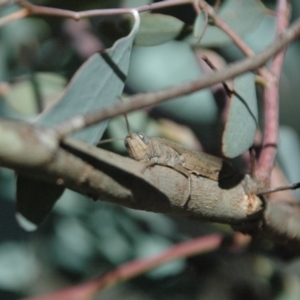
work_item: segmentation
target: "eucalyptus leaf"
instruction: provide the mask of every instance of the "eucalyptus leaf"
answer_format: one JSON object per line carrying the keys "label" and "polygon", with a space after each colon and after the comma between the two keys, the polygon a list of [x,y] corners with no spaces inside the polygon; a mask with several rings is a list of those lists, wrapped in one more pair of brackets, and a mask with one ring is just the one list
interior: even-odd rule
{"label": "eucalyptus leaf", "polygon": [[[260,23],[264,16],[264,7],[262,3],[258,1],[254,0],[227,0],[221,7],[218,14],[231,29],[240,36],[243,36],[251,31],[257,27]],[[231,38],[222,30],[215,26],[208,26],[203,37],[202,38],[200,43],[202,47],[213,47],[222,46],[231,42]],[[197,38],[197,33],[202,31],[204,27],[206,21],[206,17],[204,13],[199,13],[195,21],[194,28],[194,34]],[[192,43],[198,43],[197,39],[193,38],[189,38]]]}
{"label": "eucalyptus leaf", "polygon": [[[96,53],[83,64],[73,77],[60,101],[42,114],[37,121],[37,124],[48,127],[54,126],[64,121],[77,115],[85,114],[111,105],[119,101],[119,97],[122,93],[127,75],[128,71],[132,44],[139,25],[137,21],[129,35],[117,41],[113,47],[101,53]],[[72,137],[86,142],[90,144],[96,144],[100,139],[109,122],[106,120],[96,125],[73,134]]]}
{"label": "eucalyptus leaf", "polygon": [[256,131],[258,122],[258,116],[257,101],[254,78],[254,74],[248,72],[234,79],[234,90],[236,93],[231,96],[225,127],[222,138],[222,152],[227,157],[233,158],[245,152],[252,146]]}
{"label": "eucalyptus leaf", "polygon": [[[64,94],[61,100],[41,115],[36,124],[48,127],[54,126],[72,117],[94,111],[108,106],[118,101],[118,98],[122,93],[128,72],[131,50],[134,38],[139,26],[139,15],[137,11],[133,11],[135,19],[135,23],[129,35],[117,41],[112,48],[107,50],[103,53],[96,53],[83,64],[73,77]],[[34,229],[33,224],[38,225],[44,220],[57,200],[60,196],[64,188],[60,186],[51,184],[46,184],[19,176],[17,184],[17,214],[20,225],[25,229]],[[91,127],[83,130],[72,135],[74,138],[82,140],[90,144],[96,144],[102,136],[107,126],[108,120]],[[25,224],[30,224],[29,228]]]}
{"label": "eucalyptus leaf", "polygon": [[141,24],[135,39],[134,44],[140,46],[152,46],[161,44],[174,39],[181,31],[184,25],[182,21],[174,17],[166,15],[160,14],[145,14],[141,16]]}
{"label": "eucalyptus leaf", "polygon": [[[186,43],[181,41],[171,41],[161,45],[150,47],[134,47],[132,57],[127,83],[131,88],[138,92],[148,92],[160,89],[198,78],[203,75],[194,53],[190,46]],[[179,97],[165,102],[156,107],[181,121],[187,123],[199,124],[199,122],[210,124],[214,122],[217,115],[217,107],[213,100],[212,92],[208,89],[204,89],[188,95]],[[143,64],[143,68],[139,67]]]}
{"label": "eucalyptus leaf", "polygon": [[208,21],[207,17],[204,11],[201,11],[197,16],[194,25],[194,29],[193,33],[195,38],[199,39],[203,35],[203,31],[206,30],[205,26]]}
{"label": "eucalyptus leaf", "polygon": [[[300,176],[300,172],[299,167],[300,163],[300,159],[299,155],[300,151],[300,142],[299,137],[297,133],[293,128],[286,126],[280,126],[279,131],[279,139],[278,146],[277,157],[284,172],[289,182],[292,183],[299,182]],[[293,191],[297,196],[300,200],[300,189]]]}
{"label": "eucalyptus leaf", "polygon": [[[271,15],[264,15],[261,21],[256,28],[246,34],[242,37],[243,41],[256,53],[262,51],[268,47],[274,40],[276,34],[276,30],[277,22],[276,17]],[[229,61],[242,59],[246,56],[242,52],[234,43],[229,43],[231,44],[226,45],[221,49],[222,53],[227,59]],[[295,67],[295,60],[293,60],[292,65]],[[290,53],[291,49],[290,47],[287,55]],[[282,96],[286,94],[285,92],[282,92]],[[289,107],[287,104],[283,107]],[[285,66],[287,63],[285,58],[285,60]],[[298,116],[297,114],[297,119],[299,119]],[[296,67],[298,69],[299,69],[297,65]]]}
{"label": "eucalyptus leaf", "polygon": [[50,33],[50,29],[48,25],[44,20],[35,18],[23,18],[20,20],[16,20],[7,24],[1,28],[1,36],[4,42],[5,40],[5,45],[9,50],[9,55],[15,55],[18,59],[23,56],[22,49],[26,46],[33,50],[39,41],[44,40]]}

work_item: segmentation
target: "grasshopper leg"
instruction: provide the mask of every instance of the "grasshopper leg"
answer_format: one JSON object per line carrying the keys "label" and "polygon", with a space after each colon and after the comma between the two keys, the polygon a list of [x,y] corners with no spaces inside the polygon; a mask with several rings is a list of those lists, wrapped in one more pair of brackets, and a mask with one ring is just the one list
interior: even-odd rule
{"label": "grasshopper leg", "polygon": [[142,174],[144,173],[146,169],[151,167],[155,165],[156,163],[157,165],[158,159],[157,157],[154,157],[152,158],[146,163],[145,164],[142,170],[141,169]]}

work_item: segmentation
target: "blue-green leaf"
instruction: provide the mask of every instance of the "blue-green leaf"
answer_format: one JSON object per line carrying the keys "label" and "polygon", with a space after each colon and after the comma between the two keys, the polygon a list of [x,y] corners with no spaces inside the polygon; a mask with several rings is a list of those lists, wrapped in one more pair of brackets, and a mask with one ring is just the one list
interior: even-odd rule
{"label": "blue-green leaf", "polygon": [[[134,10],[135,23],[131,32],[128,36],[117,41],[112,48],[102,53],[96,53],[89,59],[83,65],[75,74],[67,88],[61,100],[41,116],[37,123],[47,127],[51,127],[72,117],[80,114],[84,114],[110,105],[117,101],[123,90],[129,66],[132,43],[139,26],[139,14]],[[26,229],[34,229],[34,224],[39,225],[48,214],[55,203],[65,188],[51,184],[46,184],[19,176],[17,184],[17,214],[20,225]],[[96,144],[100,139],[107,126],[108,120],[101,123],[81,131],[74,134],[73,137],[87,142],[91,144]]]}
{"label": "blue-green leaf", "polygon": [[208,20],[207,16],[204,11],[201,11],[197,16],[194,23],[194,28],[193,33],[195,38],[199,39],[200,37],[204,35],[204,33],[203,31],[207,29],[205,28],[207,24]]}
{"label": "blue-green leaf", "polygon": [[[300,177],[300,171],[298,166],[300,165],[300,159],[299,155],[300,151],[300,142],[298,133],[293,128],[286,126],[280,126],[279,131],[279,139],[277,155],[280,165],[284,172],[287,178],[290,183],[298,182]],[[294,194],[295,193],[299,199],[300,197],[300,190],[294,190]]]}
{"label": "blue-green leaf", "polygon": [[174,17],[166,15],[160,14],[145,14],[141,16],[141,24],[135,39],[134,44],[140,46],[152,46],[161,44],[174,39],[181,31],[184,25],[182,21]]}
{"label": "blue-green leaf", "polygon": [[[74,116],[88,113],[111,105],[119,100],[118,98],[122,93],[127,75],[128,71],[132,44],[140,22],[136,21],[131,33],[127,36],[117,41],[113,47],[102,53],[96,53],[83,64],[73,77],[62,98],[58,103],[41,115],[37,122],[40,125],[48,127],[54,126]],[[90,144],[95,144],[100,140],[108,122],[107,120],[96,125],[76,133],[72,135],[73,138],[83,140]]]}
{"label": "blue-green leaf", "polygon": [[[190,46],[186,43],[181,41],[171,41],[161,45],[150,47],[134,47],[132,55],[132,61],[127,81],[128,85],[138,92],[148,92],[160,89],[186,81],[193,80],[200,77],[202,73],[194,53]],[[188,95],[179,97],[175,99],[161,103],[158,107],[164,111],[166,111],[177,119],[182,121],[196,124],[202,122],[208,124],[214,122],[217,115],[217,107],[213,100],[212,92],[208,89],[204,89]]]}
{"label": "blue-green leaf", "polygon": [[[252,30],[259,25],[264,16],[264,6],[259,1],[253,0],[227,0],[221,7],[218,13],[220,17],[224,20],[227,25],[231,28],[240,36],[247,34]],[[215,26],[208,26],[204,35],[201,40],[200,45],[203,47],[212,47],[221,46],[227,44],[231,42],[231,38],[222,30]],[[201,32],[204,27],[206,20],[205,13],[200,13],[197,17],[195,21],[194,28],[194,34],[197,38],[196,32]],[[192,39],[192,43],[197,43],[198,40]]]}
{"label": "blue-green leaf", "polygon": [[252,146],[257,127],[258,119],[258,114],[256,92],[255,88],[254,75],[251,73],[246,73],[234,79],[234,90],[238,95],[233,94],[231,97],[225,127],[222,138],[222,152],[227,157],[233,158],[245,152]]}

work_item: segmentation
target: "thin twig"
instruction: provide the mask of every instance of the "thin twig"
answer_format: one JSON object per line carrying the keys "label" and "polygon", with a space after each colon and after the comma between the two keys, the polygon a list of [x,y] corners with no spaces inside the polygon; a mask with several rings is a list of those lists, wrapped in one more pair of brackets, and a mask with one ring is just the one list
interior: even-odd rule
{"label": "thin twig", "polygon": [[[235,33],[233,29],[228,26],[226,22],[217,14],[213,7],[208,4],[204,1],[199,1],[199,5],[201,9],[206,11],[211,19],[218,28],[225,32],[240,49],[246,56],[251,57],[255,55],[254,51],[241,39],[239,35]],[[260,68],[262,69],[258,69],[258,73],[262,76],[267,80],[273,82],[274,78],[270,72],[266,69],[264,68]]]}
{"label": "thin twig", "polygon": [[8,15],[1,18],[0,19],[0,27],[10,22],[21,19],[30,15],[30,11],[26,8],[23,8]]}
{"label": "thin twig", "polygon": [[[26,0],[16,0],[16,4],[17,3],[27,9],[29,14],[47,15],[51,16],[60,17],[66,17],[71,18],[77,20],[83,18],[107,15],[114,15],[131,13],[132,8],[101,9],[97,9],[79,12],[55,8],[34,5]],[[239,36],[219,17],[214,8],[209,5],[204,1],[199,1],[199,7],[206,12],[210,18],[215,22],[213,23],[226,33],[241,50],[246,56],[252,56],[255,54]],[[193,4],[195,0],[169,0],[133,8],[139,12],[159,9],[167,7],[188,4]],[[265,69],[259,69],[258,72],[268,81],[273,81],[275,77]],[[204,29],[201,38],[205,31]]]}
{"label": "thin twig", "polygon": [[140,94],[131,97],[126,101],[85,115],[77,116],[60,124],[53,128],[57,133],[59,138],[63,138],[68,134],[112,117],[149,106],[157,104],[170,99],[184,95],[190,94],[199,90],[227,80],[248,71],[254,70],[263,65],[275,54],[281,50],[289,43],[300,35],[300,19],[297,19],[292,25],[275,40],[273,44],[266,49],[255,56],[243,60],[230,65],[222,70],[214,73],[208,74],[200,79],[180,84],[150,93]]}
{"label": "thin twig", "polygon": [[[159,9],[174,6],[188,4],[195,4],[195,0],[172,0],[149,4],[134,8],[127,8],[105,9],[97,9],[79,12],[42,6],[33,5],[29,1],[25,0],[16,0],[16,4],[17,3],[25,8],[29,10],[29,14],[48,15],[59,17],[66,17],[71,18],[77,20],[83,18],[107,15],[114,15],[131,13],[132,9],[134,9],[140,12]],[[199,1],[199,7],[213,20],[215,25],[217,26],[226,33],[241,50],[245,55],[250,57],[256,55],[241,38],[220,18],[213,7],[209,5],[204,1]],[[273,81],[275,77],[265,69],[263,68],[258,70],[261,76],[263,76],[268,81]],[[219,1],[216,1],[216,8],[219,4]],[[205,29],[201,36],[204,35]]]}
{"label": "thin twig", "polygon": [[30,298],[22,299],[25,300],[44,300],[57,299],[62,300],[71,299],[75,299],[79,300],[88,299],[93,296],[99,291],[112,286],[119,282],[121,282],[130,279],[148,271],[155,267],[172,260],[212,251],[220,248],[224,238],[222,235],[216,234],[202,237],[190,241],[184,242],[175,246],[161,254],[151,258],[133,261],[125,264],[112,271],[89,282],[51,294]]}
{"label": "thin twig", "polygon": [[[203,54],[202,58],[207,65],[214,71],[217,71],[217,69],[212,62],[213,61],[210,61],[208,57],[204,55]],[[222,82],[223,87],[228,97],[231,97],[234,92],[233,90],[229,88],[228,84],[226,82]]]}
{"label": "thin twig", "polygon": [[20,5],[29,9],[31,14],[46,15],[60,17],[66,17],[78,20],[82,18],[94,17],[99,16],[124,14],[131,13],[132,9],[134,9],[140,12],[159,9],[167,7],[180,5],[189,4],[193,2],[193,0],[172,0],[155,3],[134,8],[127,8],[105,9],[97,9],[79,12],[76,12],[68,10],[54,8],[34,5],[29,2],[25,0],[17,0],[16,2]]}
{"label": "thin twig", "polygon": [[[264,130],[263,147],[258,163],[256,173],[256,177],[261,181],[264,186],[270,184],[268,183],[272,169],[273,168],[276,155],[276,151],[278,140],[279,112],[279,90],[278,81],[280,77],[285,51],[285,47],[283,47],[282,51],[276,55],[271,64],[270,69],[273,74],[277,78],[276,82],[271,82],[269,86],[265,87],[264,94]],[[290,12],[290,8],[286,0],[278,0],[277,11],[277,24],[276,37],[280,36],[288,26]]]}
{"label": "thin twig", "polygon": [[213,6],[214,10],[217,11],[218,11],[219,7],[220,7],[221,1],[220,0],[216,0]]}
{"label": "thin twig", "polygon": [[285,186],[277,187],[267,190],[263,191],[258,191],[260,192],[256,195],[263,195],[272,193],[280,191],[291,190],[299,189],[300,187],[300,182],[297,182],[299,183],[295,183],[290,185]]}

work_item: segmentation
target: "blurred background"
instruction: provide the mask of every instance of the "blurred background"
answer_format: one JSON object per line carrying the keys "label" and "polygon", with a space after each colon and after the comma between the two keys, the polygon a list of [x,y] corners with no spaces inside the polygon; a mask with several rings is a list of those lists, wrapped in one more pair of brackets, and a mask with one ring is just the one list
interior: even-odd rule
{"label": "blurred background", "polygon": [[[0,176],[0,300],[11,300],[45,293],[86,281],[131,260],[155,255],[182,241],[217,232],[231,235],[232,229],[224,225],[195,222],[153,213],[135,211],[100,201],[94,201],[69,190],[65,191],[52,213],[36,232],[28,233],[20,228],[15,219],[15,175],[12,171],[1,168]],[[68,19],[44,16],[34,16],[0,26],[0,117],[13,118],[34,121],[41,111],[59,99],[66,85],[80,65],[94,53],[111,46],[118,37],[126,35],[128,31],[119,26],[121,17],[84,19],[78,22]],[[249,246],[247,251],[235,252],[220,250],[168,263],[145,274],[100,293],[97,299],[210,299],[300,299],[300,262],[296,257],[291,258],[284,250],[273,249],[272,243],[266,242]],[[152,47],[133,46],[129,75],[126,84],[124,95],[150,91],[198,77],[207,71],[199,57],[204,54],[210,57],[218,68],[243,57],[242,53],[226,38],[207,32],[198,46],[192,36],[196,14],[191,5],[173,7],[155,12],[173,16],[185,23],[184,27],[174,40]],[[217,153],[218,88],[214,87],[186,97],[179,98],[154,107],[128,114],[131,131],[141,131],[150,135],[166,137],[182,144],[191,149],[204,149]],[[288,47],[280,84],[280,140],[278,160],[290,183],[300,180],[300,145],[299,141],[300,125],[298,97],[300,90],[299,80],[300,76],[299,42],[295,42]],[[242,15],[230,24],[242,37],[255,52],[260,51],[271,43],[274,37],[275,17],[260,7],[246,14]],[[124,7],[134,7],[149,3],[143,0],[72,1],[40,0],[31,3],[77,11],[99,8]],[[123,137],[127,135],[123,116],[111,120],[103,138]],[[127,156],[122,142],[115,142],[104,147],[110,150]],[[5,16],[17,10],[18,6],[11,4],[0,6],[0,17]],[[296,0],[292,2],[292,20],[300,16],[300,2]],[[226,5],[235,5],[233,0],[222,1],[221,8],[226,11]],[[275,9],[276,1],[263,1],[269,9]],[[257,89],[258,99],[261,91]]]}

